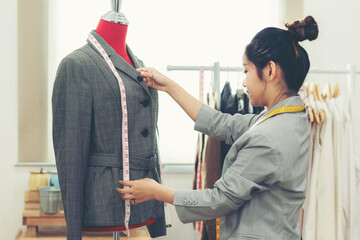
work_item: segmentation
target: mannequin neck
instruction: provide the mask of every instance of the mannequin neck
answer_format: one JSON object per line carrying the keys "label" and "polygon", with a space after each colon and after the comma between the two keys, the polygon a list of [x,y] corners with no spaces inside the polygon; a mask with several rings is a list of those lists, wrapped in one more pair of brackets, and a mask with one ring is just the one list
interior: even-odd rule
{"label": "mannequin neck", "polygon": [[119,24],[106,21],[102,19],[101,19],[95,31],[97,33],[115,50],[117,54],[118,54],[131,65],[134,67],[134,65],[131,60],[127,52],[126,47],[126,38],[128,26],[126,25]]}

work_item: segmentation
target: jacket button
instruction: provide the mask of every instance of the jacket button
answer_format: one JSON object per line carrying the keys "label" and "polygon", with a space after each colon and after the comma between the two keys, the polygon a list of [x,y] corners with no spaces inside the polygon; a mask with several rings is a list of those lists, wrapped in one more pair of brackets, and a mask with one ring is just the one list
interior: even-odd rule
{"label": "jacket button", "polygon": [[147,99],[145,100],[141,102],[140,103],[144,106],[142,107],[147,107],[149,105],[150,101]]}
{"label": "jacket button", "polygon": [[194,205],[198,205],[196,204],[198,203],[196,199],[194,199],[192,204]]}
{"label": "jacket button", "polygon": [[149,134],[149,130],[148,129],[144,129],[141,133],[143,137],[147,137]]}
{"label": "jacket button", "polygon": [[139,82],[143,81],[143,79],[140,75],[139,77],[138,75],[137,80]]}

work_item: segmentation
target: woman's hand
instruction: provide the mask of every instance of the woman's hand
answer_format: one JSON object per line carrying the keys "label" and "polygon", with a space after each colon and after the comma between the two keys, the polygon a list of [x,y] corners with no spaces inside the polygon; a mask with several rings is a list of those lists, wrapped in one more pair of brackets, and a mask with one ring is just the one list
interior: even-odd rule
{"label": "woman's hand", "polygon": [[144,80],[148,87],[154,88],[154,89],[167,92],[183,109],[189,116],[193,121],[196,121],[198,115],[203,104],[203,103],[195,98],[187,92],[178,84],[156,70],[152,68],[138,68],[137,70]]}
{"label": "woman's hand", "polygon": [[140,180],[128,181],[119,181],[120,185],[129,186],[129,188],[116,188],[117,191],[122,195],[122,199],[127,200],[131,200],[131,204],[135,204],[147,201],[154,199],[165,202],[172,203],[174,198],[175,190],[170,189],[163,186],[158,183],[152,179],[146,178]]}
{"label": "woman's hand", "polygon": [[172,80],[167,77],[156,70],[152,68],[148,68],[142,67],[144,68],[138,68],[137,70],[139,73],[143,78],[148,87],[154,88],[154,89],[167,92],[167,89]]}

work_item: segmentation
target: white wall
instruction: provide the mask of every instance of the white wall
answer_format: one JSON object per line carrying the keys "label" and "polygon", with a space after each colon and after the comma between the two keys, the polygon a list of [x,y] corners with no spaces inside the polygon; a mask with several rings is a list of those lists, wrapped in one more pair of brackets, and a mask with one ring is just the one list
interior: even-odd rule
{"label": "white wall", "polygon": [[[304,47],[308,52],[312,66],[346,69],[348,63],[356,66],[358,71],[360,71],[360,34],[358,30],[358,25],[360,22],[360,2],[356,0],[345,0],[341,1],[335,0],[304,0],[304,15],[311,15],[317,20],[319,28],[319,38],[312,42],[305,42]],[[354,123],[358,137],[360,134],[360,113],[359,109],[355,104],[360,104],[360,75],[358,75],[353,90],[355,94],[352,98]],[[311,76],[320,82],[335,81],[339,82],[345,92],[347,87],[346,80],[346,76]]]}
{"label": "white wall", "polygon": [[0,24],[2,31],[0,42],[1,49],[3,57],[0,60],[0,92],[1,90],[0,99],[0,157],[1,161],[0,174],[0,188],[1,192],[0,197],[0,239],[13,239],[17,228],[21,226],[21,207],[23,205],[20,199],[20,194],[23,190],[24,177],[14,168],[14,164],[17,160],[18,133],[17,110],[17,14],[17,1],[7,1],[1,3],[0,18]]}
{"label": "white wall", "polygon": [[16,234],[22,226],[22,213],[24,206],[24,192],[28,187],[29,171],[38,169],[35,167],[15,167],[18,157],[18,100],[17,81],[18,71],[17,56],[18,52],[17,41],[17,1],[3,1],[0,9],[0,28],[2,31],[0,41],[2,56],[0,59],[0,124],[0,162],[1,160],[0,170],[0,239],[9,240],[15,239]]}

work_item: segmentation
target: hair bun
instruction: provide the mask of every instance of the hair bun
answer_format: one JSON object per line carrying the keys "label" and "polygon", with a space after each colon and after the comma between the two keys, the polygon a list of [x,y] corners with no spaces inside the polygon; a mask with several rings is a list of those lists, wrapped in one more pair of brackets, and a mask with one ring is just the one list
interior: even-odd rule
{"label": "hair bun", "polygon": [[310,41],[315,40],[317,37],[319,32],[317,23],[313,17],[311,16],[307,16],[304,20],[300,21],[295,21],[294,23],[290,24],[285,24],[285,25],[288,29],[288,31],[294,35],[298,42],[299,41],[303,41],[307,39]]}

